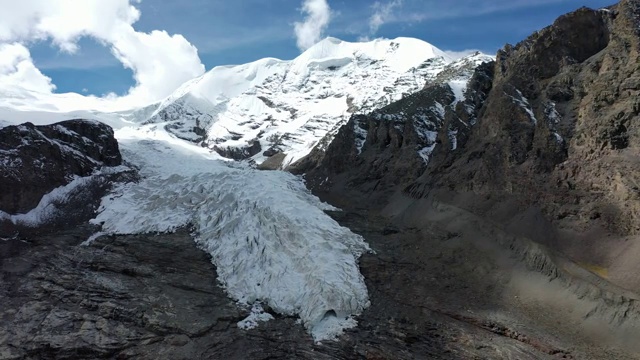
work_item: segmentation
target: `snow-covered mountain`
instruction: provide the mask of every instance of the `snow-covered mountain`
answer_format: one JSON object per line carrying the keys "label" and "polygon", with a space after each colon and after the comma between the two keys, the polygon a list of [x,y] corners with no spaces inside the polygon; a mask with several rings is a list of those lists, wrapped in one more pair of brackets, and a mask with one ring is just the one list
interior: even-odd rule
{"label": "snow-covered mountain", "polygon": [[286,61],[270,58],[239,66],[216,67],[204,75],[185,84],[173,94],[161,102],[136,112],[133,117],[137,122],[162,124],[169,131],[180,138],[198,143],[215,150],[223,156],[236,159],[252,159],[258,163],[277,153],[286,153],[284,165],[304,157],[325,136],[335,131],[355,113],[366,113],[385,106],[421,89],[430,82],[447,82],[459,97],[471,73],[466,68],[493,59],[487,55],[476,53],[455,61],[444,52],[421,40],[404,38],[357,43],[346,42],[333,38],[327,38],[306,51],[294,60]]}
{"label": "snow-covered mountain", "polygon": [[[322,211],[331,208],[309,193],[301,179],[284,172],[263,172],[227,159],[251,159],[258,164],[275,154],[286,154],[282,167],[307,155],[321,140],[327,144],[353,113],[366,113],[386,106],[433,83],[449,86],[457,101],[462,101],[466,84],[477,65],[492,58],[478,53],[456,60],[426,42],[407,38],[353,44],[328,37],[290,62],[271,58],[243,65],[216,67],[204,75],[186,83],[161,102],[128,110],[109,108],[109,100],[72,94],[46,94],[0,85],[0,126],[28,122],[44,124],[75,118],[98,120],[113,127],[126,163],[136,168],[141,177],[139,182],[120,185],[105,199],[94,222],[103,228],[95,237],[105,234],[135,234],[153,232],[169,232],[191,224],[195,242],[210,254],[218,269],[219,279],[232,299],[255,308],[255,315],[238,326],[271,317],[261,311],[260,304],[265,304],[277,312],[299,317],[316,340],[336,338],[342,330],[356,325],[354,318],[369,306],[367,290],[357,265],[358,258],[369,248],[362,238],[340,225]],[[83,179],[56,191],[26,217],[42,220],[50,198],[58,202]],[[0,219],[19,220],[25,216],[0,213]]]}

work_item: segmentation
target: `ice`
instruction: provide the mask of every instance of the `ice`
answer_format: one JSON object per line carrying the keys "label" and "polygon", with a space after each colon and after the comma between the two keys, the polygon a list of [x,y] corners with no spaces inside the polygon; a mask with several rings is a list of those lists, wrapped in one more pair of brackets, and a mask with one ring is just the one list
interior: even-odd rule
{"label": "ice", "polygon": [[455,151],[456,150],[458,146],[457,141],[458,130],[457,129],[455,130],[449,130],[448,133],[448,138],[451,144],[451,151]]}
{"label": "ice", "polygon": [[336,315],[332,313],[328,313],[323,320],[317,326],[312,329],[312,336],[317,340],[336,340],[338,336],[342,334],[345,329],[353,328],[357,326],[357,321],[352,317],[350,317],[345,320],[336,316]]}
{"label": "ice", "polygon": [[[131,234],[169,232],[191,225],[196,243],[211,255],[218,272],[218,278],[230,297],[244,304],[264,303],[278,313],[299,317],[316,340],[332,339],[344,328],[355,324],[351,317],[360,314],[369,304],[367,290],[357,262],[359,257],[370,249],[361,237],[342,227],[323,211],[334,209],[311,194],[300,179],[288,173],[258,171],[242,165],[224,162],[204,149],[174,138],[152,124],[138,129],[121,129],[117,133],[125,159],[139,167],[142,178],[139,182],[119,185],[111,195],[104,198],[97,216],[92,222],[101,225],[105,234]],[[327,320],[339,324],[327,327]]]}
{"label": "ice", "polygon": [[458,80],[450,81],[448,84],[449,86],[452,90],[454,94],[456,99],[454,103],[460,102],[465,100],[464,91],[465,93],[468,81],[467,79],[463,80]]}
{"label": "ice", "polygon": [[86,186],[92,182],[98,177],[107,174],[121,172],[131,170],[123,165],[118,167],[106,167],[101,170],[96,172],[90,176],[82,177],[77,176],[67,184],[59,187],[44,195],[37,206],[33,209],[26,213],[14,214],[10,214],[0,210],[0,219],[4,220],[8,220],[17,225],[32,227],[36,227],[45,224],[50,220],[60,214],[59,205],[65,203],[72,194],[80,188]]}
{"label": "ice", "polygon": [[355,120],[354,125],[354,132],[357,151],[358,155],[361,154],[363,148],[368,134],[368,131],[361,127],[359,122]]}
{"label": "ice", "polygon": [[562,117],[558,111],[557,112],[556,104],[553,102],[549,101],[546,105],[545,103],[545,108],[544,113],[546,117],[548,125],[552,127],[558,124],[560,121]]}
{"label": "ice", "polygon": [[254,303],[249,316],[241,321],[237,323],[238,328],[246,330],[251,329],[258,327],[259,323],[269,321],[275,319],[270,313],[265,313],[263,308],[260,303]]}
{"label": "ice", "polygon": [[564,142],[564,140],[562,136],[556,132],[553,133],[553,134],[558,144],[563,144]]}
{"label": "ice", "polygon": [[516,90],[517,97],[511,96],[509,94],[505,93],[505,95],[509,96],[515,104],[521,107],[527,114],[534,125],[537,124],[537,120],[531,108],[529,101],[524,96],[521,92],[521,91],[516,89],[515,92]]}
{"label": "ice", "polygon": [[437,144],[433,143],[432,145],[425,147],[418,151],[419,156],[423,159],[424,164],[426,165],[429,163],[430,157],[433,152],[434,151]]}

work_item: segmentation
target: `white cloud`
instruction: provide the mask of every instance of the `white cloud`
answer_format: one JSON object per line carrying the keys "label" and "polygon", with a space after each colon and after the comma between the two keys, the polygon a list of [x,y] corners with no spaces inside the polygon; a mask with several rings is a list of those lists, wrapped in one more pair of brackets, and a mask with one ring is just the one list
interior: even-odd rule
{"label": "white cloud", "polygon": [[386,23],[392,20],[394,16],[393,12],[397,8],[401,7],[403,0],[393,0],[387,3],[375,2],[373,5],[374,12],[369,19],[369,30],[371,35],[376,34],[379,28]]}
{"label": "white cloud", "polygon": [[[18,2],[14,0],[0,0],[0,43],[17,43],[27,44],[36,40],[50,40],[62,50],[72,53],[78,50],[77,43],[80,38],[86,36],[92,37],[106,45],[123,65],[133,71],[136,84],[122,100],[131,103],[143,104],[159,100],[168,95],[184,82],[202,74],[205,70],[199,58],[196,48],[180,35],[170,35],[164,31],[138,32],[132,26],[140,17],[140,12],[133,4],[140,0],[22,0]],[[27,47],[22,46],[20,58],[24,69],[6,67],[0,68],[0,74],[3,78],[22,76],[27,87],[45,89],[42,75],[32,63]],[[28,68],[32,76],[25,77]],[[33,85],[27,82],[34,81]]]}
{"label": "white cloud", "polygon": [[132,28],[131,31],[123,32],[112,42],[112,52],[125,66],[133,71],[137,85],[130,89],[129,95],[137,99],[160,99],[168,95],[185,82],[204,73],[204,67],[199,59],[197,49],[192,45],[181,35],[170,36],[166,31],[153,31],[149,33],[134,32]]}
{"label": "white cloud", "polygon": [[48,93],[55,90],[55,86],[51,83],[51,79],[42,74],[35,66],[31,58],[29,50],[23,45],[18,43],[0,44],[0,83],[12,87],[20,87],[34,91]]}
{"label": "white cloud", "polygon": [[127,0],[65,0],[61,1],[39,0],[22,0],[18,2],[11,0],[0,0],[0,6],[4,10],[0,14],[0,41],[29,41],[35,39],[50,39],[64,51],[72,52],[77,49],[76,43],[80,36],[92,36],[101,40],[107,41],[116,34],[139,19],[141,13]]}
{"label": "white cloud", "polygon": [[321,40],[328,25],[331,20],[332,13],[331,9],[326,0],[305,0],[302,5],[302,12],[306,14],[306,19],[302,22],[296,22],[294,25],[294,29],[299,49],[303,51],[309,48]]}

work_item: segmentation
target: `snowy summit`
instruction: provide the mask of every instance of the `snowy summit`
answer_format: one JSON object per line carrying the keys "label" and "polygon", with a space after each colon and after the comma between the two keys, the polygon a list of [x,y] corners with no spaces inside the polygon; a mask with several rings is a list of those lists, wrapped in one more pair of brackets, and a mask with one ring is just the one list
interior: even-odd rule
{"label": "snowy summit", "polygon": [[[238,66],[216,67],[201,77],[187,83],[166,99],[136,114],[136,121],[160,124],[178,137],[201,144],[231,158],[238,159],[252,159],[259,164],[275,153],[287,154],[283,167],[305,156],[326,135],[336,131],[355,113],[366,113],[383,107],[421,89],[443,71],[462,66],[467,58],[455,61],[444,52],[424,41],[410,38],[382,39],[361,43],[352,43],[333,38],[327,38],[307,50],[294,60],[286,61],[269,58]],[[479,53],[467,56],[474,61],[490,61],[491,57]],[[459,92],[462,85],[459,79],[451,82],[451,87]]]}

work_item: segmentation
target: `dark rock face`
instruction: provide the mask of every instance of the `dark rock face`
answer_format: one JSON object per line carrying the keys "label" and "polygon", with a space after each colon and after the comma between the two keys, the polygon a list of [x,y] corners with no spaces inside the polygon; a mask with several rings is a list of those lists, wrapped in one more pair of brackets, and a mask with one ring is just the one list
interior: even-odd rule
{"label": "dark rock face", "polygon": [[524,41],[514,46],[507,46],[497,53],[499,75],[519,83],[513,85],[523,89],[530,95],[529,91],[535,91],[537,86],[534,82],[526,85],[525,81],[533,79],[544,80],[556,76],[563,67],[581,63],[600,52],[608,45],[610,37],[609,22],[608,16],[601,11],[587,8],[582,8],[574,12],[559,17],[553,25],[539,31]]}
{"label": "dark rock face", "polygon": [[[639,59],[640,41],[638,22],[640,7],[637,1],[627,0],[609,9],[597,10],[583,8],[561,17],[553,24],[515,46],[508,45],[498,53],[496,63],[479,66],[466,92],[467,100],[452,107],[433,86],[386,108],[381,112],[400,120],[395,127],[354,117],[330,146],[317,164],[308,163],[300,170],[306,173],[310,186],[319,192],[332,193],[344,188],[371,193],[382,188],[390,193],[401,187],[411,197],[422,198],[439,189],[516,198],[525,210],[530,206],[540,207],[547,218],[577,223],[594,220],[617,236],[640,234],[640,196],[637,190],[640,179],[636,170],[640,132],[637,127],[640,111],[638,96],[640,92],[636,63]],[[398,145],[412,144],[411,103],[416,101],[426,108],[430,107],[429,96],[445,107],[443,118],[431,119],[437,133],[436,146],[430,154],[428,167],[421,166],[411,151],[397,152]],[[361,154],[354,150],[355,126],[371,127]]]}
{"label": "dark rock face", "polygon": [[[438,138],[442,146],[436,146],[429,161],[429,167],[439,166],[445,168],[450,167],[457,154],[464,150],[474,128],[477,124],[479,118],[483,116],[483,107],[493,87],[493,83],[495,66],[495,62],[489,62],[480,65],[475,69],[474,73],[469,82],[465,91],[465,100],[459,103],[453,108],[446,109],[445,116],[445,122],[438,132]],[[455,133],[455,137],[451,135]]]}
{"label": "dark rock face", "polygon": [[439,162],[430,163],[428,170],[418,182],[408,188],[408,192],[419,198],[435,188],[448,188],[482,194],[497,193],[516,197],[527,206],[539,206],[549,218],[574,222],[602,219],[600,224],[616,235],[632,235],[640,232],[639,198],[635,189],[638,178],[636,158],[640,142],[638,126],[640,86],[636,86],[638,53],[640,46],[638,27],[638,1],[623,1],[609,10],[593,10],[584,8],[560,18],[550,27],[546,28],[514,47],[508,46],[499,52],[493,88],[481,110],[481,116],[464,150],[453,154],[452,167],[444,166]]}
{"label": "dark rock face", "polygon": [[22,125],[0,128],[0,189],[0,210],[13,214],[26,212],[36,207],[42,196],[57,187],[67,184],[75,176],[87,176],[103,166],[116,166],[122,163],[118,145],[112,129],[108,126],[98,122],[79,120],[70,120],[51,125],[38,126],[28,123]]}

